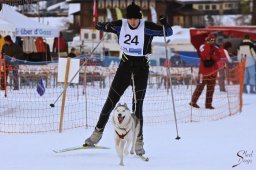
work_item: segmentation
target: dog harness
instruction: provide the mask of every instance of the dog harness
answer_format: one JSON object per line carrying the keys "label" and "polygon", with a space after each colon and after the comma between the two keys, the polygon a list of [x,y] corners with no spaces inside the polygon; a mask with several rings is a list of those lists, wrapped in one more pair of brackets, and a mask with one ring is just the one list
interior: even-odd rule
{"label": "dog harness", "polygon": [[126,133],[121,135],[115,130],[116,133],[120,139],[124,139],[124,137],[130,132],[130,128],[127,132],[124,128],[120,129],[122,128],[119,129],[126,131]]}
{"label": "dog harness", "polygon": [[[125,131],[125,134],[120,134],[116,131],[118,130],[115,130],[116,134],[118,135],[120,139],[124,139],[125,136],[129,133],[131,129],[130,128],[127,132],[126,128],[123,128],[115,125],[115,127],[121,130]],[[130,118],[126,125],[128,125],[133,117],[130,117]]]}

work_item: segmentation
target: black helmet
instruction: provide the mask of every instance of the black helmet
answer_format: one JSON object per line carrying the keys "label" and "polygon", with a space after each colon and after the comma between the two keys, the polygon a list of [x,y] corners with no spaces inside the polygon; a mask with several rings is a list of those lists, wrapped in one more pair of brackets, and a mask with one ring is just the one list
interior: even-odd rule
{"label": "black helmet", "polygon": [[132,18],[137,19],[141,19],[142,17],[141,11],[140,7],[133,2],[132,1],[132,5],[131,3],[128,7],[127,5],[126,12],[126,16],[128,19]]}

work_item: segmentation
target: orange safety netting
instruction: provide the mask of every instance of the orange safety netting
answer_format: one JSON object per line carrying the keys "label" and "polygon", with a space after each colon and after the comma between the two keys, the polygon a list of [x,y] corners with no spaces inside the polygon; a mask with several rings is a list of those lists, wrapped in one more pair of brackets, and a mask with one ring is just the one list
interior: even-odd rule
{"label": "orange safety netting", "polygon": [[[199,110],[188,105],[198,82],[198,68],[194,67],[170,67],[171,79],[172,84],[168,79],[166,68],[158,66],[150,67],[150,74],[148,82],[148,86],[144,102],[143,112],[145,125],[169,123],[174,123],[174,109],[178,122],[191,122],[217,120],[236,114],[242,110],[242,97],[244,73],[244,63],[238,63],[231,66],[220,68],[216,81],[212,104],[216,109],[205,109],[206,93],[206,86],[196,103],[200,106]],[[61,98],[55,103],[55,107],[49,107],[60,95],[63,91],[63,83],[57,83],[57,73],[58,65],[53,64],[43,65],[19,65],[18,70],[18,90],[14,90],[13,71],[9,70],[8,76],[6,80],[6,73],[10,68],[6,68],[4,60],[0,60],[1,68],[0,115],[0,132],[7,133],[33,133],[55,131],[59,130],[61,107],[62,102]],[[79,74],[80,79],[78,84],[68,84],[63,119],[63,130],[71,129],[81,127],[94,127],[97,122],[99,115],[108,93],[114,75],[117,68],[113,67],[87,66],[82,69]],[[133,94],[130,86],[121,98],[119,102],[128,104],[129,108],[132,108],[132,100]],[[43,84],[45,91],[44,95],[40,95],[37,90]],[[171,93],[173,91],[174,103],[174,108]],[[225,90],[220,91],[223,85],[225,86]],[[43,82],[40,86],[38,82]]]}

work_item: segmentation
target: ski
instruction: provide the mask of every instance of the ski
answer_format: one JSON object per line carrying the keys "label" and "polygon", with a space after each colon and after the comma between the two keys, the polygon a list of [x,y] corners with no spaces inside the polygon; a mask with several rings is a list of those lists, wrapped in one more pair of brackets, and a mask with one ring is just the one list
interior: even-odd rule
{"label": "ski", "polygon": [[141,160],[148,162],[149,160],[149,158],[145,156],[141,155],[138,155]]}
{"label": "ski", "polygon": [[71,147],[57,150],[53,150],[54,153],[60,153],[73,151],[87,149],[110,149],[110,148],[103,146],[93,145],[95,146],[83,146]]}

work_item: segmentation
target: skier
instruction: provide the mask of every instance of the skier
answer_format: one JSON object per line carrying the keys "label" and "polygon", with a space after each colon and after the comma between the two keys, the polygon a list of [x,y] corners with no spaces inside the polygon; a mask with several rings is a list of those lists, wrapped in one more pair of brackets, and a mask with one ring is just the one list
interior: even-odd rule
{"label": "skier", "polygon": [[[142,19],[141,8],[133,2],[126,9],[126,19],[118,20],[110,22],[98,22],[96,25],[96,29],[101,31],[115,33],[118,37],[118,42],[123,53],[120,63],[110,88],[108,96],[106,101],[103,107],[97,124],[91,136],[85,140],[84,146],[93,145],[97,144],[102,137],[105,126],[109,118],[110,114],[128,86],[133,84],[131,78],[133,74],[134,76],[135,94],[137,103],[135,103],[135,99],[133,97],[133,110],[136,116],[140,122],[140,131],[136,142],[135,151],[137,155],[144,155],[145,151],[143,147],[144,144],[143,139],[143,117],[142,113],[143,107],[143,102],[145,95],[147,86],[149,70],[148,57],[147,57],[151,52],[151,43],[154,36],[164,36],[163,31],[163,27],[152,22],[146,21]],[[159,16],[159,21],[165,28],[166,36],[171,36],[173,33],[171,26],[167,23],[167,18],[163,16]]]}

